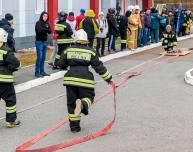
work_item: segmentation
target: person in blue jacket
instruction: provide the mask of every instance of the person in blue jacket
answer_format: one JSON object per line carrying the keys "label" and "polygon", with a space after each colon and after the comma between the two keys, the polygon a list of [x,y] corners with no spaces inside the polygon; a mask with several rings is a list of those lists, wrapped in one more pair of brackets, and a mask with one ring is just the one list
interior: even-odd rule
{"label": "person in blue jacket", "polygon": [[158,13],[158,11],[154,8],[152,8],[151,11],[151,42],[154,43],[156,42],[157,44],[159,41],[159,30],[160,24],[159,26],[161,18],[161,17]]}

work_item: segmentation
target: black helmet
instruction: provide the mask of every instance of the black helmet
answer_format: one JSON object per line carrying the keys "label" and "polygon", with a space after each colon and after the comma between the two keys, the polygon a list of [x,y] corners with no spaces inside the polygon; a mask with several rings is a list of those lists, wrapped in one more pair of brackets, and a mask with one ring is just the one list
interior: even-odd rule
{"label": "black helmet", "polygon": [[59,13],[59,20],[61,21],[65,21],[67,18],[68,14],[62,11],[62,12]]}

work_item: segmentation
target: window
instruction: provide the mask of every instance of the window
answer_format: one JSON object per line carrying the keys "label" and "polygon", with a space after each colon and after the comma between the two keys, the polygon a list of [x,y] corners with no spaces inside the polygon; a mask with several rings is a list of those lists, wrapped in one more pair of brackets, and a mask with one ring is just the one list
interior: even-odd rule
{"label": "window", "polygon": [[3,12],[2,7],[2,0],[0,0],[0,15],[2,15],[2,10]]}
{"label": "window", "polygon": [[46,1],[44,0],[36,0],[36,4],[35,7],[36,5],[35,10],[36,15],[37,14],[41,14],[42,11],[46,10]]}

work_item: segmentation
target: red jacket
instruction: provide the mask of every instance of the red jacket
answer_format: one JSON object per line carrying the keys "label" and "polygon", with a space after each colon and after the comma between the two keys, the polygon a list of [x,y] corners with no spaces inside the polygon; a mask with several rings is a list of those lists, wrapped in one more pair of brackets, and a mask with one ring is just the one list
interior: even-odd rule
{"label": "red jacket", "polygon": [[79,25],[81,21],[85,18],[85,15],[84,14],[80,14],[80,15],[76,17],[76,30],[79,30]]}

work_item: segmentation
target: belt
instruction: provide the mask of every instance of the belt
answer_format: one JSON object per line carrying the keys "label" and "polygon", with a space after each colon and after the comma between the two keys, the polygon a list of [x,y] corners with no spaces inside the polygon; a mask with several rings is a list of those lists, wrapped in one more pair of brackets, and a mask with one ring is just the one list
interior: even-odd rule
{"label": "belt", "polygon": [[89,67],[87,66],[70,66],[70,70],[89,70]]}

